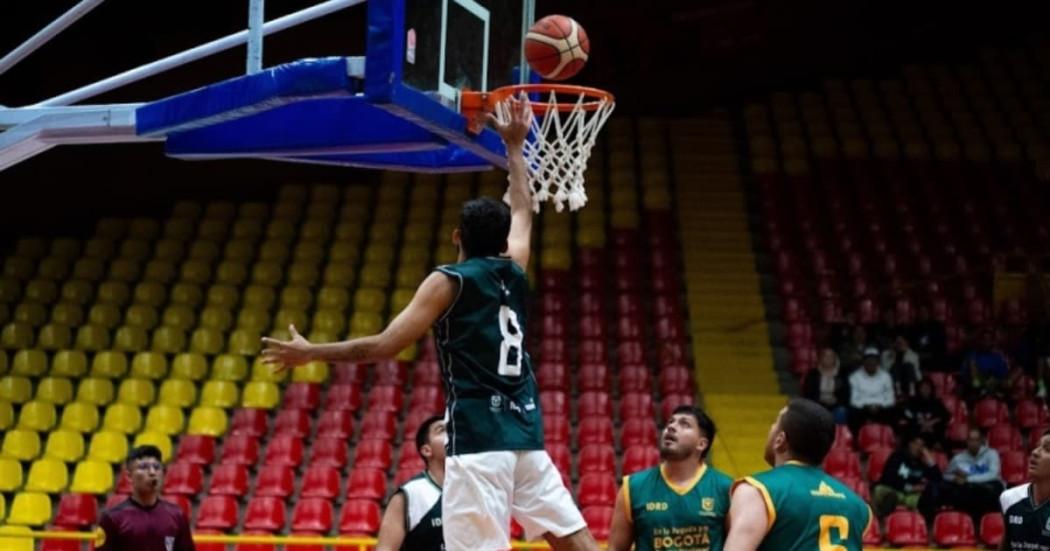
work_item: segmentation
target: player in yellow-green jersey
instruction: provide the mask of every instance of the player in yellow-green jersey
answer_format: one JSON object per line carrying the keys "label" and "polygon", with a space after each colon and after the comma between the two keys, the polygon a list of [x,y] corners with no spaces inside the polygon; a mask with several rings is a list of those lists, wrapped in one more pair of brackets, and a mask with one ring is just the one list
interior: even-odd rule
{"label": "player in yellow-green jersey", "polygon": [[737,481],[732,490],[729,533],[725,551],[861,551],[863,536],[873,519],[872,511],[863,500],[843,484],[823,471],[821,465],[834,440],[835,424],[832,415],[822,406],[810,400],[794,399],[779,414],[770,431],[765,450],[765,459],[774,468]]}

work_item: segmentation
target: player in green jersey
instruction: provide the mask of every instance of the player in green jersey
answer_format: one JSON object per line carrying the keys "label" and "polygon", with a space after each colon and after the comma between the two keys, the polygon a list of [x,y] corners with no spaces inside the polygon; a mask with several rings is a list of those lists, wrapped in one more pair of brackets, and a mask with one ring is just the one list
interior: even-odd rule
{"label": "player in green jersey", "polygon": [[608,546],[609,551],[639,551],[721,551],[725,538],[725,522],[729,507],[729,493],[733,479],[706,464],[705,459],[715,438],[716,428],[712,420],[701,410],[685,404],[675,409],[662,433],[660,443],[661,465],[626,476],[615,504]]}
{"label": "player in green jersey", "polygon": [[1031,452],[1028,471],[1030,482],[1004,491],[1000,498],[1005,530],[1000,547],[1001,551],[1050,551],[1050,430],[1046,430],[1038,444]]}
{"label": "player in green jersey", "polygon": [[435,416],[425,420],[418,429],[415,438],[417,450],[426,463],[425,470],[399,487],[388,503],[377,538],[376,551],[444,551],[442,532],[441,505],[441,494],[444,477],[446,432],[442,417]]}
{"label": "player in green jersey", "polygon": [[725,547],[726,551],[812,551],[862,551],[863,535],[873,520],[872,512],[866,503],[846,486],[823,471],[820,466],[833,443],[835,435],[835,424],[831,413],[814,401],[794,398],[779,414],[770,431],[765,450],[765,460],[774,468],[737,481],[732,491],[729,533]]}
{"label": "player in green jersey", "polygon": [[511,517],[520,523],[528,539],[545,538],[556,550],[599,549],[544,446],[539,394],[529,355],[524,349],[528,287],[525,274],[530,255],[532,200],[522,151],[532,122],[532,109],[525,95],[512,99],[505,121],[487,116],[506,144],[509,175],[508,204],[490,199],[475,199],[463,204],[459,226],[451,237],[459,249],[458,263],[439,267],[424,280],[407,307],[379,334],[331,344],[311,344],[290,326],[291,340],[286,342],[264,337],[263,359],[286,369],[312,360],[370,362],[391,358],[434,328],[446,393],[446,429],[448,440],[442,503],[443,542],[449,551],[489,551],[509,549]]}

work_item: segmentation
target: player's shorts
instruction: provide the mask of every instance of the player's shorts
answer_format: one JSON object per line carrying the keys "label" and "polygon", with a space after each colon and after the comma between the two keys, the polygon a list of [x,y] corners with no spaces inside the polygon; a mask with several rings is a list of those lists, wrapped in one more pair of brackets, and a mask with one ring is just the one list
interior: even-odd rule
{"label": "player's shorts", "polygon": [[559,472],[545,450],[484,452],[446,457],[442,502],[442,524],[446,551],[496,551],[510,548],[510,525],[512,516],[521,525],[528,540],[536,539],[549,532],[556,537],[568,536],[586,527],[586,523],[565,486]]}

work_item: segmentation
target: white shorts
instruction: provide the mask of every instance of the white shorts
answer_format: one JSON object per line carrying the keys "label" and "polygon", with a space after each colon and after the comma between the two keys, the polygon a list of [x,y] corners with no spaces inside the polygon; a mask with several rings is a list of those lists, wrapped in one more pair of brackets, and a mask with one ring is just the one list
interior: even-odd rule
{"label": "white shorts", "polygon": [[545,450],[484,452],[446,457],[442,502],[442,524],[446,551],[496,551],[510,548],[510,526],[512,516],[521,525],[528,540],[534,540],[549,532],[556,537],[564,537],[585,528],[586,524],[570,493],[565,487],[559,472]]}

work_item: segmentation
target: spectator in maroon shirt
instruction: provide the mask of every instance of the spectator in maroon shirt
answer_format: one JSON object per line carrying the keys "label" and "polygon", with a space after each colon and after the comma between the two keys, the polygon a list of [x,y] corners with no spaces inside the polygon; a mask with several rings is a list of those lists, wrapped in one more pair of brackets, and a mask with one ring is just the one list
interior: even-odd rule
{"label": "spectator in maroon shirt", "polygon": [[132,482],[133,492],[128,499],[103,513],[98,524],[105,541],[97,547],[98,551],[195,551],[188,520],[177,505],[160,499],[164,468],[159,449],[150,445],[133,448],[126,461],[126,468]]}

